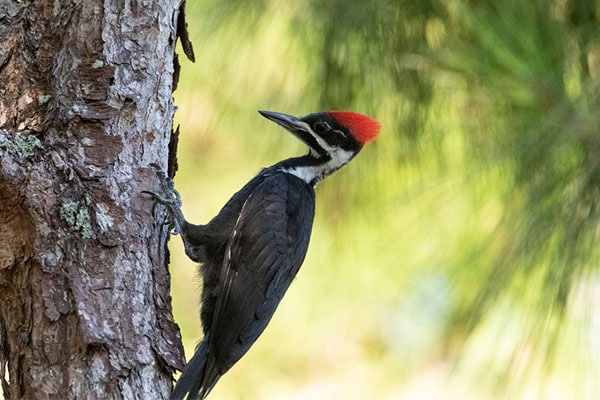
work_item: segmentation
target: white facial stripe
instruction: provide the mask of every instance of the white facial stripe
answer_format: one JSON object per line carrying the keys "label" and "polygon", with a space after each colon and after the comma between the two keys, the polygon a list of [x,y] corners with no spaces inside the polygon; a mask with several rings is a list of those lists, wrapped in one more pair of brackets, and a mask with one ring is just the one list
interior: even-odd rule
{"label": "white facial stripe", "polygon": [[[336,148],[332,146],[320,136],[313,131],[309,124],[303,121],[300,121],[299,125],[300,125],[315,139],[319,146],[323,149],[328,153],[331,154],[335,151]],[[329,126],[330,125],[325,122],[323,123],[327,125],[328,128]],[[315,150],[317,149],[311,149],[311,151]]]}
{"label": "white facial stripe", "polygon": [[315,139],[321,148],[323,148],[327,153],[331,153],[334,148],[326,142],[323,138],[318,135],[317,135],[311,130],[310,129],[310,133]]}
{"label": "white facial stripe", "polygon": [[[309,124],[303,121],[299,121],[296,123],[305,129],[317,142],[321,148],[322,148],[328,152],[331,148],[322,138],[313,131]],[[318,149],[314,149],[309,146],[309,150],[315,157],[319,157],[317,150]]]}
{"label": "white facial stripe", "polygon": [[296,123],[296,124],[300,125],[305,128],[305,130],[309,131],[310,133],[314,135],[311,129],[309,124],[303,121],[298,120]]}

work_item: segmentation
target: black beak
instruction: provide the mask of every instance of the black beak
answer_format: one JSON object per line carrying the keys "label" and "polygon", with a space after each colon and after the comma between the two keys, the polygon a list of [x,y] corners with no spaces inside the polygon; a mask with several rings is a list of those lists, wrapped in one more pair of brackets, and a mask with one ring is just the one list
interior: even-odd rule
{"label": "black beak", "polygon": [[281,113],[263,110],[259,110],[259,113],[266,118],[276,123],[284,128],[291,133],[305,144],[314,152],[322,156],[328,154],[319,145],[307,123],[296,117]]}
{"label": "black beak", "polygon": [[276,123],[295,135],[297,130],[306,130],[305,127],[299,118],[286,114],[269,111],[259,110],[259,113],[266,118]]}

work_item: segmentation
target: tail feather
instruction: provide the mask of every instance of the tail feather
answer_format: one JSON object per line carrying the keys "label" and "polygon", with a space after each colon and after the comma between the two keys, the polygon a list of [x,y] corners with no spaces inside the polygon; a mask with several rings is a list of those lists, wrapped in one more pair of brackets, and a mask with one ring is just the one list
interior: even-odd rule
{"label": "tail feather", "polygon": [[201,380],[198,381],[198,385],[200,397],[200,399],[204,399],[214,387],[221,376],[217,369],[216,363],[214,362],[214,358],[209,355],[209,359],[205,366],[204,370],[204,374]]}
{"label": "tail feather", "polygon": [[219,379],[221,375],[217,370],[214,360],[208,361],[209,357],[208,350],[208,338],[206,338],[197,347],[194,355],[188,363],[183,373],[177,382],[169,400],[191,400],[204,399],[212,389]]}
{"label": "tail feather", "polygon": [[187,397],[188,400],[198,399],[198,395],[201,383],[203,379],[205,366],[207,360],[208,348],[207,341],[203,340],[198,346],[193,357],[188,363],[183,373],[178,380],[172,394],[171,395],[170,400],[182,400]]}

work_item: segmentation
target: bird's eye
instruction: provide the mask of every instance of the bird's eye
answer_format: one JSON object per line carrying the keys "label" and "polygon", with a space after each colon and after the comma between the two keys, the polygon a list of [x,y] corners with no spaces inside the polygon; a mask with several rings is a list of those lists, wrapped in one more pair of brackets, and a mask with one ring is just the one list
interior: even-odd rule
{"label": "bird's eye", "polygon": [[318,121],[318,122],[315,123],[313,127],[315,132],[320,134],[325,132],[326,131],[328,127],[326,123]]}

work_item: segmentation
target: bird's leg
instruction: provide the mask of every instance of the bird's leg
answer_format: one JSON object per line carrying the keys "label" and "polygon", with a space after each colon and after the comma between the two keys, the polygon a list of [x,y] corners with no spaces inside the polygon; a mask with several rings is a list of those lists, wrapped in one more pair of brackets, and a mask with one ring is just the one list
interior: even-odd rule
{"label": "bird's leg", "polygon": [[170,223],[171,234],[176,235],[180,233],[186,222],[181,209],[182,203],[181,197],[178,191],[174,187],[174,181],[167,176],[158,165],[153,163],[151,166],[156,169],[160,181],[161,191],[164,195],[160,195],[149,191],[142,191],[142,193],[151,195],[155,201],[167,207],[170,213],[171,220]]}
{"label": "bird's leg", "polygon": [[141,193],[150,194],[158,203],[167,207],[170,214],[170,227],[172,235],[180,234],[183,241],[186,254],[195,262],[204,262],[206,258],[206,251],[204,243],[205,239],[205,226],[192,224],[186,221],[181,209],[182,203],[181,196],[174,187],[174,182],[155,164],[150,165],[156,169],[160,181],[161,191],[165,195],[161,195],[148,191],[144,191]]}

